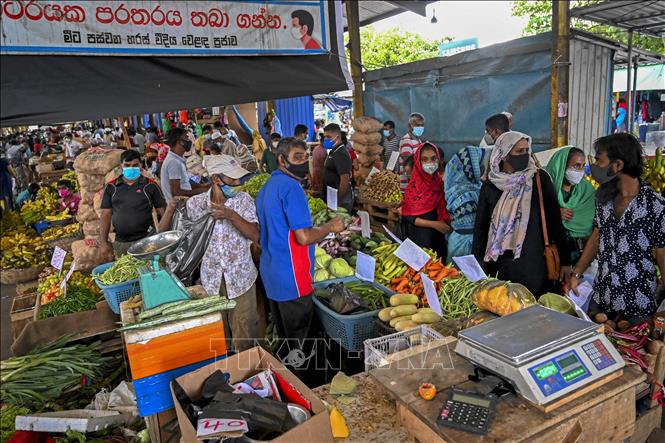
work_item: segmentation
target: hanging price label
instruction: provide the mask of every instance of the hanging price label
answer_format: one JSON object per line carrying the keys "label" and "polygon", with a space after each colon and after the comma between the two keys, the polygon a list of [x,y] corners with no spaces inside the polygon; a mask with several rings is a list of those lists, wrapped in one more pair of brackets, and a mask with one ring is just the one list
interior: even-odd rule
{"label": "hanging price label", "polygon": [[329,186],[327,188],[327,197],[326,199],[328,208],[332,210],[333,211],[337,211],[338,207],[338,190]]}
{"label": "hanging price label", "polygon": [[399,153],[397,151],[393,152],[392,152],[389,158],[388,164],[386,168],[386,169],[390,171],[394,171],[394,169],[397,163],[397,161],[399,157]]}
{"label": "hanging price label", "polygon": [[358,214],[360,218],[361,224],[361,235],[366,238],[370,238],[371,234],[370,221],[368,212],[364,211],[358,211]]}
{"label": "hanging price label", "polygon": [[72,263],[68,271],[63,280],[60,284],[60,288],[64,290],[66,294],[67,281],[71,278],[75,268],[75,262],[72,262]]}
{"label": "hanging price label", "polygon": [[371,256],[360,251],[357,252],[356,268],[356,272],[355,274],[359,279],[367,281],[374,281],[375,276],[375,272],[376,262],[375,258]]}
{"label": "hanging price label", "polygon": [[393,253],[413,269],[417,271],[421,270],[430,259],[430,256],[421,248],[415,244],[412,240],[407,238],[398,248],[398,249]]}
{"label": "hanging price label", "polygon": [[382,225],[382,226],[384,230],[396,243],[400,244],[403,242],[397,236],[384,225]]}
{"label": "hanging price label", "polygon": [[64,262],[67,252],[63,249],[57,246],[56,246],[53,253],[51,260],[51,266],[59,270],[60,271],[62,271],[64,263]]}
{"label": "hanging price label", "polygon": [[433,281],[424,273],[420,273],[422,282],[423,282],[424,290],[429,306],[432,310],[440,316],[444,316],[441,308],[440,303]]}

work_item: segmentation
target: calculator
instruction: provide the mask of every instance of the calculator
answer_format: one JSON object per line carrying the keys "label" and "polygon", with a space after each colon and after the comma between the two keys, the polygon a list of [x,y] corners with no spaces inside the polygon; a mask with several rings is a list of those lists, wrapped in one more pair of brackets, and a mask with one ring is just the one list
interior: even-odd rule
{"label": "calculator", "polygon": [[446,426],[469,432],[480,434],[486,434],[496,406],[497,397],[493,394],[482,395],[476,392],[454,388],[449,390],[447,399],[445,400],[437,421],[440,426]]}

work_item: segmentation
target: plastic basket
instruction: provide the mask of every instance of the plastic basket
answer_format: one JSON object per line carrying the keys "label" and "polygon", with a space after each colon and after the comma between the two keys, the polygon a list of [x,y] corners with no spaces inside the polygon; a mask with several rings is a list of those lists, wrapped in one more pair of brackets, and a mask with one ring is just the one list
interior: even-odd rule
{"label": "plastic basket", "polygon": [[[138,294],[141,292],[139,279],[135,279],[113,285],[105,286],[95,279],[95,282],[102,291],[107,302],[111,310],[116,314],[120,315],[120,303],[128,300],[133,296]],[[114,262],[99,265],[92,270],[92,275],[102,274],[104,272],[114,264]]]}
{"label": "plastic basket", "polygon": [[[338,314],[323,303],[315,296],[313,296],[314,307],[326,333],[330,338],[338,342],[340,346],[349,351],[362,351],[364,340],[379,336],[380,332],[377,324],[375,320],[379,311],[377,310],[355,314]],[[315,288],[325,288],[334,283],[341,283],[359,280],[354,277],[346,277],[348,278],[337,279],[320,282],[314,284]],[[374,282],[364,282],[382,290],[387,295],[393,295],[392,291]]]}
{"label": "plastic basket", "polygon": [[[419,346],[426,345],[436,340],[444,339],[444,336],[424,324],[414,328],[381,337],[365,340],[364,347],[365,371],[387,365],[392,361],[398,360],[397,355],[402,352]],[[392,360],[388,356],[393,356]]]}
{"label": "plastic basket", "polygon": [[48,221],[40,221],[38,222],[33,224],[33,226],[38,235],[40,235],[47,229],[51,226],[50,222]]}

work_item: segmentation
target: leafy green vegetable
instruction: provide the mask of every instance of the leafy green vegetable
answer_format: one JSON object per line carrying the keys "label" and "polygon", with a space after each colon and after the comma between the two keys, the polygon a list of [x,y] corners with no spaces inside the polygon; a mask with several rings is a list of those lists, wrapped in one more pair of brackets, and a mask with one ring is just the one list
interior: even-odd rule
{"label": "leafy green vegetable", "polygon": [[270,174],[260,174],[250,179],[243,185],[238,187],[236,191],[243,192],[247,192],[255,200],[260,190],[270,177]]}
{"label": "leafy green vegetable", "polygon": [[67,314],[95,309],[100,297],[88,288],[79,285],[75,285],[67,288],[66,294],[55,298],[50,302],[40,307],[39,315],[39,319],[43,319]]}
{"label": "leafy green vegetable", "polygon": [[308,195],[308,198],[307,196],[311,216],[313,216],[320,212],[324,210],[326,210],[327,206],[325,202],[321,199],[313,197]]}
{"label": "leafy green vegetable", "polygon": [[15,431],[15,418],[20,415],[27,415],[32,412],[30,409],[14,405],[6,404],[0,410],[0,441],[3,442],[7,441]]}

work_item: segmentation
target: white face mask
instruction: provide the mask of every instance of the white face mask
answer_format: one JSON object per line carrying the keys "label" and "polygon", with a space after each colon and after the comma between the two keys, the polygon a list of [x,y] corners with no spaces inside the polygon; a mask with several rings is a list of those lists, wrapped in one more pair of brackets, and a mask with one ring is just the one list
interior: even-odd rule
{"label": "white face mask", "polygon": [[297,40],[300,40],[302,37],[301,27],[291,27],[290,31],[293,38]]}
{"label": "white face mask", "polygon": [[585,173],[584,170],[567,169],[565,172],[565,177],[568,182],[573,185],[577,185],[583,178]]}
{"label": "white face mask", "polygon": [[271,144],[273,148],[277,148],[279,142],[277,141],[273,141]]}
{"label": "white face mask", "polygon": [[428,174],[433,175],[439,168],[439,167],[438,163],[424,163],[422,166],[423,171],[427,173]]}

